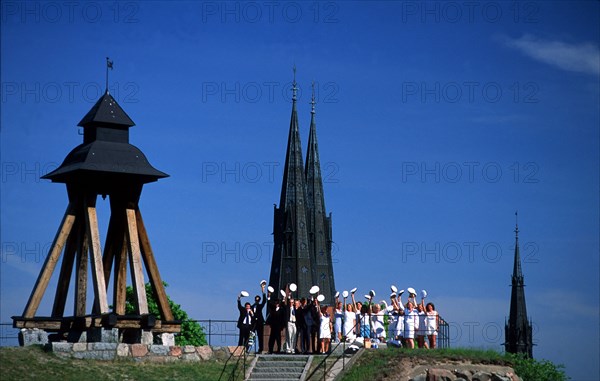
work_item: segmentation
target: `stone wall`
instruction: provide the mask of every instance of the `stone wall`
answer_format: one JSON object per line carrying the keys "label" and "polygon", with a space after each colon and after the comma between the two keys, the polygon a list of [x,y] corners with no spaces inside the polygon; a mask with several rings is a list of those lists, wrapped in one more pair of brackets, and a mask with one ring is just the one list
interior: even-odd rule
{"label": "stone wall", "polygon": [[131,359],[135,361],[166,362],[189,361],[204,361],[213,359],[222,360],[227,360],[231,355],[239,356],[243,353],[240,347],[233,346],[229,347],[193,346],[177,346],[137,344],[111,343],[98,342],[92,343],[84,343],[54,342],[50,344],[52,350],[57,356],[65,358],[102,360]]}

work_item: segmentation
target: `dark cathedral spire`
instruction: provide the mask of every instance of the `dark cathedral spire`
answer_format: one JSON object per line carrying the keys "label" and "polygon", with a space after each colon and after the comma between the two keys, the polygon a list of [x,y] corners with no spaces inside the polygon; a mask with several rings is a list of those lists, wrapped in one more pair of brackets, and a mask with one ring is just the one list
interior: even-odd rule
{"label": "dark cathedral spire", "polygon": [[331,215],[327,216],[326,212],[320,163],[316,130],[315,113],[315,106],[314,81],[312,85],[311,114],[311,119],[309,137],[307,151],[305,172],[307,203],[307,211],[310,249],[313,256],[313,265],[315,284],[319,286],[322,294],[325,295],[325,304],[333,304],[335,300],[335,287],[331,254],[332,242]]}
{"label": "dark cathedral spire", "polygon": [[532,340],[532,328],[531,324],[528,320],[527,315],[524,288],[524,279],[521,266],[518,237],[519,230],[517,220],[515,231],[515,250],[511,290],[510,315],[507,323],[505,327],[505,351],[508,353],[523,353],[529,357],[533,357],[532,352],[533,343]]}
{"label": "dark cathedral spire", "polygon": [[296,283],[298,287],[297,295],[308,296],[310,288],[314,285],[312,264],[309,246],[306,212],[306,189],[304,179],[304,170],[299,130],[298,116],[296,108],[297,94],[297,87],[294,68],[294,80],[292,86],[292,109],[281,194],[279,207],[274,207],[274,249],[269,284],[276,289],[285,289],[286,284]]}

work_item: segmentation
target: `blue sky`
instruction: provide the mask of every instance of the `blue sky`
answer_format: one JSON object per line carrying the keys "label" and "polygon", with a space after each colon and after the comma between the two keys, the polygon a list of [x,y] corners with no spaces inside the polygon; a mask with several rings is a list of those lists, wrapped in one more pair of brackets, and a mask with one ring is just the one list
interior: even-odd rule
{"label": "blue sky", "polygon": [[[144,187],[140,205],[168,294],[196,319],[234,319],[236,296],[242,288],[257,293],[259,280],[268,277],[272,244],[273,205],[279,198],[291,108],[292,67],[296,65],[300,93],[298,107],[304,155],[310,118],[310,83],[317,82],[317,126],[327,210],[333,213],[334,266],[337,289],[374,290],[387,296],[390,284],[426,290],[442,315],[452,323],[452,345],[502,349],[504,318],[508,315],[514,243],[515,210],[519,211],[520,242],[529,314],[534,323],[535,356],[563,363],[574,380],[600,379],[597,365],[599,334],[599,82],[600,70],[598,2],[248,2],[2,2],[1,223],[2,259],[0,266],[1,322],[21,313],[67,204],[65,187],[38,178],[59,165],[70,150],[82,141],[76,125],[105,89],[105,56],[115,61],[108,88],[137,125],[131,129],[131,142],[142,149],[154,166],[172,176]],[[54,290],[52,282],[38,314],[49,314]],[[99,218],[104,227],[108,218],[107,201],[98,200]]]}

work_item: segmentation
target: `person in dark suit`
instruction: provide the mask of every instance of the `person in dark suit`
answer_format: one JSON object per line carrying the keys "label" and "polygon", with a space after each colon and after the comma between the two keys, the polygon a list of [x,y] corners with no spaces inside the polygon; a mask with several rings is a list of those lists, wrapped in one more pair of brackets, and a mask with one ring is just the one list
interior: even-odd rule
{"label": "person in dark suit", "polygon": [[300,301],[300,307],[297,311],[297,320],[296,322],[298,335],[298,339],[300,346],[300,352],[303,354],[307,354],[311,352],[310,347],[310,331],[312,324],[312,316],[309,307],[307,303],[307,299],[303,297]]}
{"label": "person in dark suit", "polygon": [[283,329],[286,324],[286,308],[281,306],[279,300],[275,299],[275,300],[269,302],[269,311],[266,323],[270,326],[270,332],[268,346],[268,353],[270,354],[274,353],[275,344],[277,344],[277,353],[282,352],[281,339],[281,334]]}
{"label": "person in dark suit", "polygon": [[248,341],[250,333],[255,327],[256,319],[252,310],[251,304],[247,302],[243,307],[240,300],[242,296],[238,296],[237,305],[238,303],[239,316],[237,326],[240,330],[238,342],[238,346],[245,346]]}
{"label": "person in dark suit", "polygon": [[262,303],[259,295],[255,295],[255,303],[251,307],[256,320],[255,329],[256,334],[258,339],[258,353],[262,353],[264,348],[263,346],[264,336],[264,327],[265,321],[263,315],[263,307],[265,306],[267,299],[265,292],[265,284],[261,284],[262,294]]}

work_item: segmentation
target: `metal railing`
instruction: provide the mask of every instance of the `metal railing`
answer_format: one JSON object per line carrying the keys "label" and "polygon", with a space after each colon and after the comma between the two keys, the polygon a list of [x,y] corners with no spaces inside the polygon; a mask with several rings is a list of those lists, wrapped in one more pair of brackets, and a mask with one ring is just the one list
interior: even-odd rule
{"label": "metal railing", "polygon": [[[202,327],[209,345],[213,346],[232,346],[237,345],[239,335],[239,331],[237,327],[237,320],[211,319],[200,319],[191,321],[199,323]],[[0,346],[18,346],[18,338],[19,328],[12,328],[12,323],[0,323]],[[440,315],[437,339],[437,348],[450,348],[450,334],[449,330],[450,326]],[[252,348],[255,353],[257,350],[258,340],[256,339]],[[268,340],[268,336],[262,340]]]}

